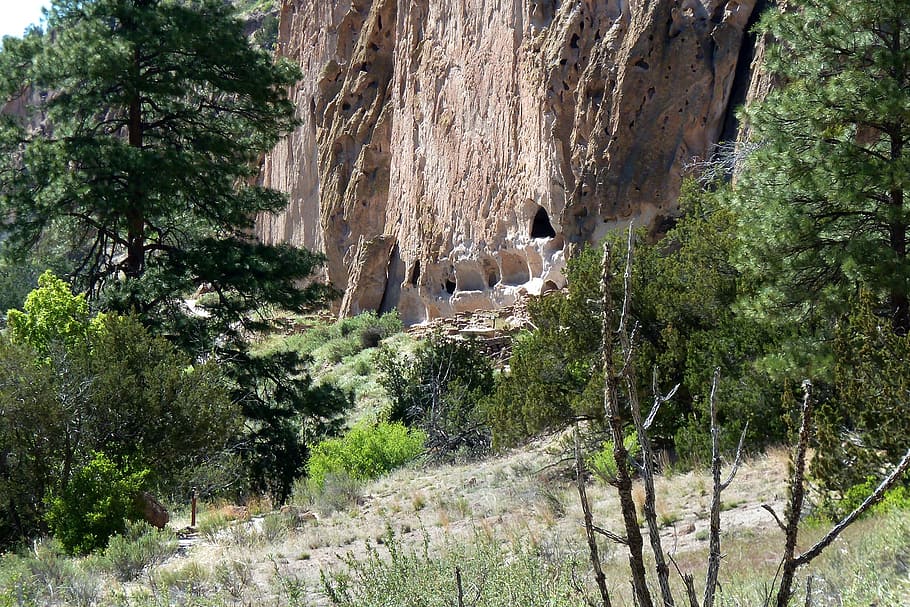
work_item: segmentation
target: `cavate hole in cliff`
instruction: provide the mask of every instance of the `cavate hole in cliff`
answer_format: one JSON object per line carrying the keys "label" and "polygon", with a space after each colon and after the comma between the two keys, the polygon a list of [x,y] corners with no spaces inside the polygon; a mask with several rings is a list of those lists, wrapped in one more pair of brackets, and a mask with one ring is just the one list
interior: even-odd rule
{"label": "cavate hole in cliff", "polygon": [[415,261],[415,262],[410,274],[409,282],[412,287],[417,287],[420,276],[420,264],[419,260]]}
{"label": "cavate hole in cliff", "polygon": [[454,294],[456,289],[456,282],[450,279],[447,279],[444,284],[445,291],[449,294]]}
{"label": "cavate hole in cliff", "polygon": [[639,59],[634,65],[636,67],[640,68],[644,70],[648,70],[650,67],[649,63],[643,59]]}
{"label": "cavate hole in cliff", "polygon": [[516,286],[524,284],[530,280],[530,274],[527,263],[524,257],[518,254],[511,252],[504,252],[501,256],[500,261],[503,284]]}
{"label": "cavate hole in cliff", "polygon": [[559,288],[555,282],[547,280],[544,284],[541,290],[541,296],[551,292],[559,290]]}
{"label": "cavate hole in cliff", "polygon": [[458,291],[482,291],[485,287],[485,283],[481,265],[475,262],[458,263],[455,273],[455,279]]}
{"label": "cavate hole in cliff", "polygon": [[530,231],[531,238],[552,238],[556,236],[556,232],[551,223],[547,212],[543,207],[539,207],[533,219]]}
{"label": "cavate hole in cliff", "polygon": [[579,43],[579,38],[578,34],[573,34],[570,41],[570,48],[577,49],[579,48],[578,41]]}
{"label": "cavate hole in cliff", "polygon": [[499,281],[499,266],[493,258],[489,256],[485,256],[482,260],[482,272],[486,279],[486,284],[488,288],[494,288]]}

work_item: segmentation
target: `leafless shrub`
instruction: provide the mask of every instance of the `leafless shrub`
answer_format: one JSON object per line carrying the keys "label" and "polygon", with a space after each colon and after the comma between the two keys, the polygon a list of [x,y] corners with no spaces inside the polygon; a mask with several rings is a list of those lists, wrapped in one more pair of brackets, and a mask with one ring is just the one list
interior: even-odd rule
{"label": "leafless shrub", "polygon": [[[627,548],[634,601],[638,607],[654,607],[643,551],[644,544],[639,526],[623,433],[624,423],[631,417],[641,449],[641,460],[637,465],[643,481],[644,497],[642,511],[648,531],[662,606],[672,607],[676,604],[669,582],[669,572],[659,534],[654,478],[653,453],[648,431],[662,404],[672,397],[678,386],[664,396],[659,391],[655,372],[653,405],[647,417],[642,418],[636,387],[637,381],[634,361],[635,327],[630,330],[631,273],[633,250],[633,232],[630,224],[624,279],[624,298],[620,308],[617,333],[622,351],[622,367],[617,371],[614,362],[614,318],[618,310],[613,303],[609,286],[612,279],[611,250],[605,247],[602,266],[604,409],[613,442],[613,457],[616,463],[617,473],[613,484],[618,494],[625,531],[625,536],[602,528],[594,522],[585,488],[585,473],[580,443],[576,432],[575,455],[578,492],[582,508],[591,564],[604,607],[611,607],[611,600],[602,569],[596,539],[597,533]],[[864,512],[879,501],[910,467],[910,448],[893,470],[861,505],[839,522],[816,544],[801,554],[795,552],[805,497],[805,477],[806,455],[811,435],[813,406],[810,382],[806,381],[800,419],[800,431],[793,449],[787,511],[783,521],[768,504],[764,506],[774,517],[786,537],[778,576],[771,584],[763,607],[769,607],[776,587],[775,607],[786,607],[791,599],[797,570],[812,561]],[[714,607],[722,555],[720,512],[722,508],[721,493],[732,483],[740,464],[745,434],[744,428],[729,474],[723,479],[716,405],[719,370],[715,370],[709,400],[712,446],[712,499],[710,512],[709,549],[703,598],[699,603],[692,574],[681,570],[671,555],[667,554],[682,579],[689,607]],[[625,389],[629,411],[621,410],[618,396],[622,385]],[[811,592],[807,592],[807,607],[811,604]]]}

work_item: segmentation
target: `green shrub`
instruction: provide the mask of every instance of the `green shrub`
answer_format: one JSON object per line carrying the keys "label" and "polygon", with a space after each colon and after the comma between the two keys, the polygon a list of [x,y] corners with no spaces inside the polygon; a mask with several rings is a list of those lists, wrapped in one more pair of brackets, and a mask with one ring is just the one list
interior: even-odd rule
{"label": "green shrub", "polygon": [[437,555],[431,555],[427,546],[421,551],[412,551],[402,547],[394,537],[386,537],[382,555],[377,548],[369,547],[365,558],[360,561],[348,556],[343,570],[322,574],[323,591],[332,605],[358,607],[377,607],[391,605],[445,606],[453,604],[452,597],[457,596],[455,569],[460,570],[466,596],[475,607],[506,607],[520,605],[524,607],[565,607],[587,604],[584,583],[578,580],[578,570],[586,568],[573,557],[548,560],[541,550],[525,544],[514,546],[480,537],[469,546],[455,545]]}
{"label": "green shrub", "polygon": [[434,456],[441,456],[460,451],[477,454],[487,451],[490,445],[490,431],[479,405],[493,390],[493,368],[489,357],[475,341],[452,339],[436,333],[419,345],[413,356],[404,356],[387,348],[381,349],[375,360],[380,373],[380,382],[393,401],[389,419],[421,428],[427,435],[426,449]]}
{"label": "green shrub", "polygon": [[[598,478],[606,484],[611,484],[616,481],[617,469],[615,460],[613,456],[613,442],[609,440],[603,442],[601,449],[590,455],[588,459],[588,465]],[[629,434],[623,439],[623,444],[631,459],[640,456],[641,449],[635,434]]]}
{"label": "green shrub", "polygon": [[308,329],[302,333],[291,336],[278,342],[272,341],[262,349],[266,352],[277,350],[293,350],[304,356],[311,356],[316,365],[334,364],[349,356],[354,355],[364,350],[377,347],[382,340],[402,331],[403,326],[396,310],[380,316],[370,311],[354,317],[342,319],[332,324],[320,324]]}
{"label": "green shrub", "polygon": [[392,470],[414,459],[423,451],[426,435],[421,431],[407,428],[401,423],[381,422],[375,425],[359,424],[350,429],[343,437],[325,440],[313,447],[307,467],[308,477],[316,487],[322,487],[327,476],[343,474],[358,480],[369,480]]}
{"label": "green shrub", "polygon": [[[84,296],[72,295],[65,283],[45,273],[40,287],[30,294],[23,312],[10,311],[11,330],[0,338],[0,476],[0,550],[43,532],[48,493],[55,497],[66,492],[76,468],[93,458],[92,451],[102,451],[115,462],[132,461],[137,469],[150,468],[149,482],[158,494],[185,493],[189,486],[199,485],[208,490],[217,478],[187,478],[187,472],[218,470],[229,447],[239,444],[237,438],[243,428],[239,405],[230,398],[221,366],[212,361],[198,362],[181,353],[165,338],[152,336],[136,317],[90,315]],[[15,452],[16,458],[3,457]]]}
{"label": "green shrub", "polygon": [[46,353],[49,347],[55,343],[62,343],[68,350],[85,344],[91,333],[99,331],[104,319],[103,315],[90,316],[88,303],[84,294],[73,294],[68,284],[55,276],[49,269],[38,278],[38,287],[29,293],[24,302],[22,311],[15,309],[8,310],[7,321],[11,336],[18,342],[27,343],[41,353]]}
{"label": "green shrub", "polygon": [[[840,500],[831,499],[829,495],[822,506],[822,511],[829,519],[838,520],[861,505],[865,499],[873,493],[880,483],[882,479],[870,476],[866,481],[849,487],[843,494]],[[893,510],[903,510],[910,511],[910,488],[904,485],[898,484],[887,492],[881,502],[872,507],[864,516],[886,513]]]}
{"label": "green shrub", "polygon": [[143,521],[128,521],[123,534],[111,538],[101,560],[104,567],[124,582],[134,580],[144,569],[154,567],[176,553],[178,542],[171,532],[158,530]]}
{"label": "green shrub", "polygon": [[64,605],[72,607],[90,607],[101,604],[102,583],[96,571],[90,570],[86,561],[76,561],[65,554],[61,545],[54,540],[42,539],[34,542],[31,550],[18,554],[9,553],[0,556],[0,607],[20,607],[46,605]]}
{"label": "green shrub", "polygon": [[50,531],[68,552],[85,554],[106,546],[110,537],[125,531],[125,520],[139,520],[141,516],[136,503],[136,495],[141,491],[149,473],[147,469],[132,471],[128,464],[120,468],[103,453],[95,452],[91,460],[75,472],[68,486],[58,495],[48,497],[48,511],[45,517]]}
{"label": "green shrub", "polygon": [[314,508],[321,514],[325,516],[337,511],[345,511],[359,503],[363,494],[363,481],[353,478],[345,473],[327,473],[320,486],[309,479],[301,479],[296,483],[294,493],[294,501],[297,505],[308,508]]}

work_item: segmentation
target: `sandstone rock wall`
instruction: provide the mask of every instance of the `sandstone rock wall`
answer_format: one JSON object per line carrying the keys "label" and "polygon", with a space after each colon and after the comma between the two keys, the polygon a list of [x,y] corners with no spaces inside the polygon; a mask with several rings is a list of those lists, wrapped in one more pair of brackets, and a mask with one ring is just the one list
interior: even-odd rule
{"label": "sandstone rock wall", "polygon": [[748,90],[750,74],[742,42],[757,0],[285,0],[281,15],[280,52],[300,62],[305,76],[292,92],[303,124],[264,160],[262,182],[290,193],[291,203],[286,213],[259,219],[259,234],[265,241],[286,241],[325,252],[328,278],[345,292],[342,313],[397,307],[407,324],[465,311],[511,304],[520,292],[539,293],[564,286],[564,262],[575,246],[601,238],[608,230],[631,220],[658,227],[673,214],[684,166],[696,157],[704,157],[729,123],[733,90]]}

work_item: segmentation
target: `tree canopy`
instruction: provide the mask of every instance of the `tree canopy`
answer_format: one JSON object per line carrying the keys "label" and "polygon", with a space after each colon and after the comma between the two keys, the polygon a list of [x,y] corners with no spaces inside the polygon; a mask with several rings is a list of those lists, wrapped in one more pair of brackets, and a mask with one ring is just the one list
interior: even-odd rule
{"label": "tree canopy", "polygon": [[802,0],[768,12],[759,28],[773,40],[765,67],[782,85],[745,113],[757,148],[744,166],[736,189],[742,209],[740,226],[745,240],[743,267],[752,270],[759,287],[752,306],[773,317],[827,326],[835,316],[845,313],[848,302],[862,284],[899,334],[910,330],[910,262],[907,257],[908,213],[904,197],[910,180],[907,145],[910,140],[910,25],[906,2],[899,0]]}
{"label": "tree canopy", "polygon": [[[260,310],[274,308],[299,312],[325,303],[331,289],[313,279],[322,264],[322,256],[286,245],[268,246],[251,237],[256,215],[285,207],[285,195],[255,184],[260,159],[297,120],[286,90],[299,76],[299,68],[252,47],[230,3],[219,0],[52,0],[45,32],[33,28],[22,39],[6,38],[0,56],[0,142],[0,239],[7,259],[25,259],[56,241],[66,242],[70,283],[96,308],[135,316],[157,336],[165,336],[195,360],[209,360],[220,366],[230,400],[241,408],[248,428],[235,450],[248,458],[251,486],[287,497],[292,480],[302,472],[307,443],[339,427],[339,416],[349,403],[348,397],[329,385],[315,386],[305,361],[291,352],[264,358],[250,353],[248,336],[265,325]],[[137,411],[155,412],[152,396],[139,390],[135,397]],[[152,364],[146,352],[121,352],[136,368]],[[125,385],[111,378],[108,395],[113,401]],[[203,289],[194,310],[185,301]],[[114,323],[128,339],[134,329]],[[154,416],[136,418],[155,427]],[[11,323],[32,321],[14,314]]]}
{"label": "tree canopy", "polygon": [[31,30],[23,39],[7,38],[0,56],[0,98],[14,109],[0,118],[0,215],[6,253],[24,256],[46,238],[67,238],[72,249],[75,286],[116,311],[134,310],[146,319],[181,318],[181,298],[203,284],[216,293],[210,313],[227,321],[218,327],[221,332],[258,304],[270,303],[295,310],[324,295],[322,287],[298,288],[296,282],[311,275],[320,265],[320,257],[290,247],[264,246],[249,237],[257,213],[282,209],[287,201],[281,193],[254,185],[259,159],[295,123],[294,109],[285,92],[298,76],[298,68],[251,47],[229,5],[220,0],[54,0],[48,13],[47,31]]}

